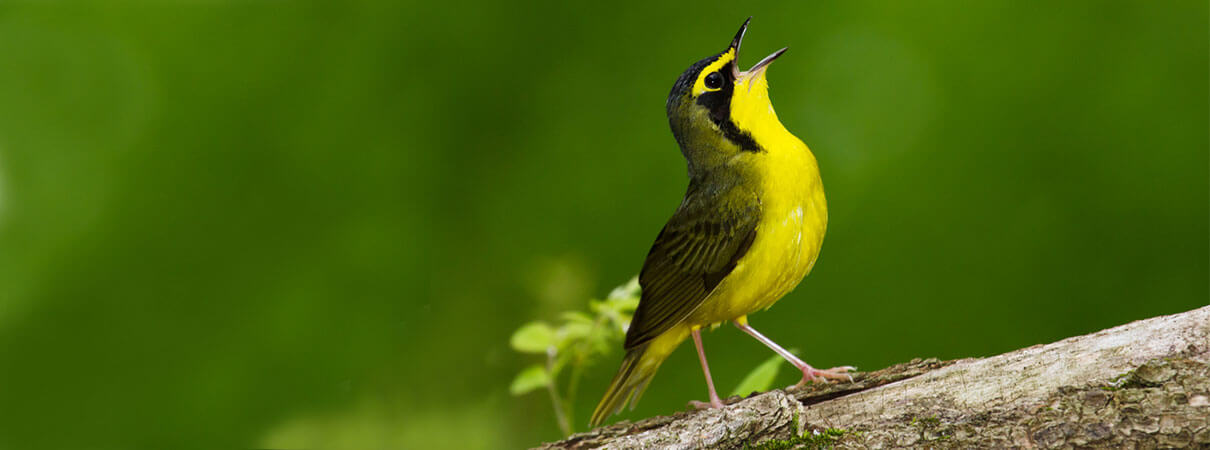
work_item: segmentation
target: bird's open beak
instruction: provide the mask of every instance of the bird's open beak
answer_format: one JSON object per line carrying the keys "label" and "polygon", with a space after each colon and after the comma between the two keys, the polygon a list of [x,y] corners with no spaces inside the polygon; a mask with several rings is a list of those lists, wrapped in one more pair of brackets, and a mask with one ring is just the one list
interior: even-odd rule
{"label": "bird's open beak", "polygon": [[750,16],[741,26],[732,41],[730,48],[734,50],[734,60],[736,63],[732,64],[732,74],[737,81],[746,78],[759,74],[764,72],[769,64],[783,54],[788,48],[783,48],[769,55],[757,63],[750,69],[742,72],[738,70],[738,61],[740,48],[748,26],[751,20]]}
{"label": "bird's open beak", "polygon": [[764,71],[771,62],[787,51],[788,47],[785,47],[767,56],[743,74],[755,74]]}

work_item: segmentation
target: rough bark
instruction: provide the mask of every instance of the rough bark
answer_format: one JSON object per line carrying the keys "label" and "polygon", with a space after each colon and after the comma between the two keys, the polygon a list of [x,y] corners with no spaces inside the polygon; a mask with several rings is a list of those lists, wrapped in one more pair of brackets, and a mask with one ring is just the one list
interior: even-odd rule
{"label": "rough bark", "polygon": [[685,412],[600,428],[540,447],[546,449],[629,448],[809,448],[828,446],[841,448],[933,447],[938,448],[1003,447],[1042,448],[1095,447],[1136,448],[1177,447],[1210,447],[1210,306],[1179,314],[1153,318],[1049,344],[1035,346],[988,358],[949,361],[917,360],[858,375],[852,383],[817,385],[732,398],[724,409]]}

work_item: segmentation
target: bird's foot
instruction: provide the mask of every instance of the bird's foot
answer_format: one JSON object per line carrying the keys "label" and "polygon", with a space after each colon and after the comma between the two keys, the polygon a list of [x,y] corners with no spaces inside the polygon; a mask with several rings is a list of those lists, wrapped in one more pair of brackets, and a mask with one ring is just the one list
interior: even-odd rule
{"label": "bird's foot", "polygon": [[690,401],[689,404],[692,408],[696,410],[715,409],[723,408],[725,406],[720,399],[715,398],[709,402],[705,402],[694,400]]}
{"label": "bird's foot", "polygon": [[802,369],[803,377],[797,384],[791,387],[801,387],[810,382],[816,382],[827,383],[833,380],[853,382],[853,377],[848,372],[857,370],[852,366],[843,366],[822,370],[816,369],[808,365]]}

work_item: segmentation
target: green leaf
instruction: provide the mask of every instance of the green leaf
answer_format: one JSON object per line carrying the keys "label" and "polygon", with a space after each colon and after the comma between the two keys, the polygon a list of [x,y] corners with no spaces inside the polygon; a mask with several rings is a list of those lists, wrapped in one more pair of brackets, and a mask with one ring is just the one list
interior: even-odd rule
{"label": "green leaf", "polygon": [[607,310],[608,306],[607,302],[602,300],[590,299],[589,302],[589,311],[594,314],[599,315],[603,314]]}
{"label": "green leaf", "polygon": [[625,297],[623,298],[612,298],[608,300],[609,306],[619,313],[629,313],[637,308],[640,299],[637,297]]}
{"label": "green leaf", "polygon": [[594,338],[589,341],[590,348],[597,354],[604,355],[609,354],[613,348],[613,346],[618,344],[611,341],[608,337],[598,333]]}
{"label": "green leaf", "polygon": [[637,299],[639,297],[640,287],[638,277],[634,277],[625,284],[617,287],[609,294],[608,299],[624,299],[633,298]]}
{"label": "green leaf", "polygon": [[549,375],[541,364],[535,364],[525,369],[519,373],[513,381],[510,387],[510,392],[516,396],[522,395],[536,389],[545,387],[549,384],[551,379]]}
{"label": "green leaf", "polygon": [[560,316],[569,323],[576,323],[593,324],[593,318],[587,314],[583,312],[579,311],[566,311]]}
{"label": "green leaf", "polygon": [[536,321],[524,325],[513,334],[510,341],[511,347],[520,352],[529,353],[545,353],[550,347],[555,345],[556,342],[554,330],[544,322]]}
{"label": "green leaf", "polygon": [[779,371],[783,358],[778,355],[774,355],[756,367],[748,373],[732,393],[731,395],[745,396],[753,392],[762,392],[768,390],[775,380]]}
{"label": "green leaf", "polygon": [[592,323],[585,323],[575,322],[573,323],[567,323],[561,328],[559,333],[561,338],[560,347],[564,348],[589,336],[593,329]]}

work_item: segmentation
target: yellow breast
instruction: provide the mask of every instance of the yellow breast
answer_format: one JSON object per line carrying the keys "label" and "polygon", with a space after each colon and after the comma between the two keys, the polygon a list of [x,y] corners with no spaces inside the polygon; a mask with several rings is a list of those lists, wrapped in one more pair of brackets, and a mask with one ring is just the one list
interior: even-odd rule
{"label": "yellow breast", "polygon": [[799,142],[796,150],[770,154],[766,161],[767,167],[762,199],[763,216],[751,253],[750,270],[766,272],[767,285],[763,292],[754,292],[750,312],[769,307],[796,286],[812,268],[819,254],[827,225],[826,201],[815,160],[805,146]]}
{"label": "yellow breast", "polygon": [[749,156],[755,172],[760,178],[759,191],[762,213],[755,240],[747,253],[737,264],[735,269],[689,319],[689,324],[702,326],[742,318],[748,314],[769,307],[790,291],[807,275],[818,257],[827,226],[826,201],[815,158],[803,143],[783,129],[777,147],[765,146],[767,151]]}

